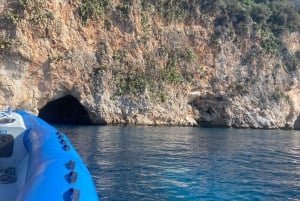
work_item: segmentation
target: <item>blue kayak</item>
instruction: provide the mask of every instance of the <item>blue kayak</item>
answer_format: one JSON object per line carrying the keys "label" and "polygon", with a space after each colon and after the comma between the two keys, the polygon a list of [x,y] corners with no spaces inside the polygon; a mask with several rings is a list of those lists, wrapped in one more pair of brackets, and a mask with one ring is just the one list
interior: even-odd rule
{"label": "blue kayak", "polygon": [[0,199],[4,201],[99,201],[97,193],[91,176],[86,166],[78,154],[65,134],[62,133],[38,117],[30,113],[23,111],[17,111],[7,110],[0,113]]}

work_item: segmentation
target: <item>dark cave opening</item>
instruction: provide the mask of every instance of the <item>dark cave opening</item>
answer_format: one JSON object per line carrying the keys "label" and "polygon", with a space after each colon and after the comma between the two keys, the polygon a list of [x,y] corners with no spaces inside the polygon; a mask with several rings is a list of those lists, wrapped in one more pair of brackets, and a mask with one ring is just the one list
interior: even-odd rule
{"label": "dark cave opening", "polygon": [[81,104],[77,99],[70,95],[68,95],[48,103],[42,108],[39,111],[39,112],[38,116],[47,122],[53,124],[73,124],[88,125],[92,124],[92,121],[87,111]]}

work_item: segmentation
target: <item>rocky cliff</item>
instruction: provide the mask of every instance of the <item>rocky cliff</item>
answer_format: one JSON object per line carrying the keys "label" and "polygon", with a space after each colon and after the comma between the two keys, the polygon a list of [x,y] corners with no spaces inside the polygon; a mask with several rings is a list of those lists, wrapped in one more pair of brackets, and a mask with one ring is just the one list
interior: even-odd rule
{"label": "rocky cliff", "polygon": [[[298,60],[300,48],[300,37],[298,29],[286,29],[277,36],[264,28],[264,22],[255,19],[255,14],[246,24],[237,16],[233,17],[226,9],[218,15],[210,6],[204,7],[209,1],[159,1],[155,3],[141,0],[112,1],[48,0],[1,0],[0,13],[0,104],[1,108],[11,105],[15,108],[30,110],[37,114],[47,103],[69,95],[75,97],[87,111],[93,123],[116,123],[158,125],[212,126],[254,128],[300,128],[300,97]],[[261,6],[253,1],[250,6]]]}

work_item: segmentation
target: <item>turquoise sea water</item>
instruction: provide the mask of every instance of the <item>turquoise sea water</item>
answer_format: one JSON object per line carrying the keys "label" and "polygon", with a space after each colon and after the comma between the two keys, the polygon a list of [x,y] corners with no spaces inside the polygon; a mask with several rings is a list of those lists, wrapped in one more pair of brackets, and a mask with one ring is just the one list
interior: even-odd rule
{"label": "turquoise sea water", "polygon": [[181,200],[196,201],[202,200],[207,201],[238,200],[271,201],[300,200],[300,131],[223,129],[174,127],[139,127],[105,126],[101,127],[95,126],[59,126],[59,129],[66,133],[79,153],[83,158],[93,176],[99,196],[101,200],[128,201],[146,200],[165,201]]}

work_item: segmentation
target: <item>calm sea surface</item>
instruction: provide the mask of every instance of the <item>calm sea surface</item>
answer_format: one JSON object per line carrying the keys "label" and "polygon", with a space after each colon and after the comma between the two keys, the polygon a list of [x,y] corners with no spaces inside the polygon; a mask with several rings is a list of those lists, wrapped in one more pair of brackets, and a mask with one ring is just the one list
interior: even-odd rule
{"label": "calm sea surface", "polygon": [[59,129],[66,133],[79,153],[87,164],[95,182],[100,200],[123,201],[168,201],[179,200],[196,201],[249,200],[253,201],[300,200],[300,131],[262,130],[216,129],[208,128],[164,127],[133,127],[106,126],[102,127],[94,126],[59,126]]}

